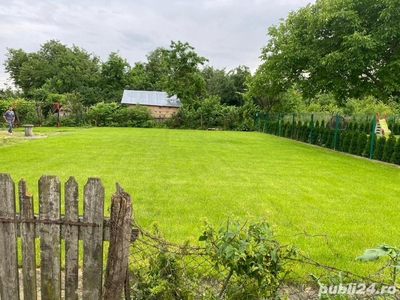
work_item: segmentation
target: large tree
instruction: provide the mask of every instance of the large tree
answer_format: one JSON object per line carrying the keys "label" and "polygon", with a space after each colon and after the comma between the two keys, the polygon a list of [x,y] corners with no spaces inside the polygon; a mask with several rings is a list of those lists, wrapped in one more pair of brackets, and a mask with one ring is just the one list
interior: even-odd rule
{"label": "large tree", "polygon": [[98,57],[88,53],[83,49],[73,46],[70,48],[55,40],[51,40],[40,46],[39,52],[27,53],[21,49],[8,49],[7,57],[4,65],[6,70],[17,87],[21,88],[27,97],[34,95],[36,89],[43,89],[51,93],[59,94],[72,93],[78,93],[82,94],[88,103],[94,102],[97,96],[95,91],[97,87],[100,67],[100,62]]}
{"label": "large tree", "polygon": [[312,97],[319,93],[332,92],[340,101],[350,97],[360,97],[372,95],[385,101],[390,98],[400,96],[400,44],[400,20],[398,16],[400,12],[400,0],[317,0],[314,5],[309,5],[289,14],[287,18],[278,25],[269,28],[270,41],[262,50],[263,68],[278,90],[283,91],[296,84],[306,96]]}
{"label": "large tree", "polygon": [[167,73],[165,77],[163,77],[162,86],[164,90],[170,94],[176,94],[183,104],[189,106],[195,106],[201,98],[201,97],[205,95],[205,81],[201,73],[200,68],[208,60],[205,58],[200,56],[194,51],[195,49],[187,43],[177,42],[172,41],[170,45],[170,49],[163,49],[161,54],[162,66],[166,67]]}
{"label": "large tree", "polygon": [[245,66],[240,66],[228,72],[224,69],[215,69],[211,66],[207,66],[202,70],[202,74],[206,82],[206,90],[207,96],[211,96],[216,95],[220,97],[222,104],[233,106],[241,106],[244,104],[243,95],[246,89],[245,81],[247,77],[251,75],[249,68]]}
{"label": "large tree", "polygon": [[252,100],[262,111],[268,112],[272,110],[274,106],[278,106],[282,98],[283,90],[281,90],[281,85],[275,82],[276,78],[271,78],[272,73],[266,68],[266,64],[262,64],[262,65],[258,67],[254,75],[252,76],[248,76],[245,83],[247,87],[246,96],[247,98]]}
{"label": "large tree", "polygon": [[103,101],[108,102],[120,102],[123,92],[125,88],[129,87],[129,75],[131,68],[128,62],[113,51],[109,56],[107,61],[101,64],[100,81],[102,92]]}
{"label": "large tree", "polygon": [[168,52],[165,48],[161,47],[157,47],[156,49],[147,54],[147,62],[145,65],[145,72],[147,80],[147,90],[152,91],[159,91],[163,90],[165,81],[169,71],[166,57]]}

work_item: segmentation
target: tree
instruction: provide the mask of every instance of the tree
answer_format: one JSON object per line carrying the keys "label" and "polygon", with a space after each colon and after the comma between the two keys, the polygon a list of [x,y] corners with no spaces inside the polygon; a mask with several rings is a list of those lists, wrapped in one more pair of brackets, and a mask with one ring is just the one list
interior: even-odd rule
{"label": "tree", "polygon": [[230,97],[221,97],[221,103],[229,105],[240,106],[244,104],[243,95],[247,89],[247,87],[245,83],[247,78],[251,76],[250,69],[246,66],[239,66],[234,69],[228,72],[228,76],[233,86],[233,90],[229,96]]}
{"label": "tree", "polygon": [[29,59],[30,59],[30,55],[21,49],[15,49],[7,48],[8,53],[6,55],[6,59],[4,63],[5,71],[9,74],[10,78],[14,81],[14,85],[20,88],[24,91],[30,88],[33,83],[32,80],[27,80],[23,74],[24,70],[25,72],[27,71],[23,69],[23,65],[28,63]]}
{"label": "tree", "polygon": [[168,58],[166,57],[168,52],[165,48],[159,47],[147,54],[147,63],[145,64],[145,68],[146,82],[147,86],[146,90],[153,91],[163,91],[167,76],[169,71],[167,63]]}
{"label": "tree", "polygon": [[177,42],[171,41],[170,50],[164,49],[163,48],[161,57],[162,61],[162,66],[166,65],[167,73],[163,78],[162,86],[164,90],[171,95],[175,94],[181,101],[183,105],[194,106],[201,98],[205,93],[205,81],[199,69],[207,60],[207,59],[198,55],[194,50],[194,48],[187,43]]}
{"label": "tree", "polygon": [[136,62],[133,67],[132,66],[127,75],[127,84],[126,89],[135,90],[145,90],[149,91],[153,90],[151,87],[152,85],[148,78],[146,71],[146,64],[142,62]]}
{"label": "tree", "polygon": [[35,90],[39,89],[43,89],[48,93],[60,94],[71,93],[80,93],[86,103],[93,103],[97,101],[98,93],[99,58],[75,46],[70,48],[55,40],[51,40],[42,45],[39,51],[34,53],[27,53],[20,49],[8,49],[7,58],[4,64],[6,72],[8,72],[15,85],[20,88],[28,98],[32,98],[35,94]]}
{"label": "tree", "polygon": [[246,89],[245,81],[247,77],[251,75],[248,67],[244,66],[240,66],[228,72],[224,69],[215,69],[210,66],[206,66],[201,72],[205,80],[206,84],[206,91],[207,97],[212,96],[219,96],[222,104],[233,106],[242,106],[244,103],[243,95]]}
{"label": "tree", "polygon": [[248,89],[246,93],[246,97],[252,99],[256,105],[258,105],[261,110],[268,112],[272,110],[272,108],[280,103],[280,98],[283,92],[273,80],[265,64],[258,67],[254,75],[248,77],[245,83]]}
{"label": "tree", "polygon": [[392,97],[400,97],[400,68],[397,67],[400,62],[400,49],[398,41],[400,40],[400,20],[397,16],[400,11],[400,0],[367,0],[363,1],[349,0],[317,0],[314,5],[309,4],[295,12],[291,12],[279,25],[270,27],[268,33],[271,38],[268,44],[262,49],[263,68],[267,70],[273,83],[282,91],[296,83],[306,96],[311,97],[319,93],[333,93],[339,101],[349,97],[358,98],[371,95],[385,101]]}
{"label": "tree", "polygon": [[105,102],[120,102],[122,97],[123,91],[128,86],[128,75],[131,68],[128,62],[124,59],[120,57],[117,53],[113,52],[109,56],[107,61],[101,64],[100,80],[102,91],[102,97]]}
{"label": "tree", "polygon": [[225,69],[215,69],[210,66],[206,66],[201,72],[205,80],[206,95],[209,97],[213,96],[217,96],[221,99],[221,103],[225,103],[230,102],[231,97],[234,97],[235,91],[234,82],[230,78]]}

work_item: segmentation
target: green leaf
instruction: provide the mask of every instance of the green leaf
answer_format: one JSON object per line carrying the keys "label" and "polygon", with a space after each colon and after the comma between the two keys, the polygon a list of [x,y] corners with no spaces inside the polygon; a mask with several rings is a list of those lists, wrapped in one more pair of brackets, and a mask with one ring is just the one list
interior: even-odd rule
{"label": "green leaf", "polygon": [[400,272],[400,264],[396,264],[394,267],[399,274]]}
{"label": "green leaf", "polygon": [[200,236],[198,240],[201,241],[206,241],[207,240],[207,236],[206,233],[202,233],[204,234]]}
{"label": "green leaf", "polygon": [[390,249],[383,247],[380,246],[380,247],[372,249],[366,249],[363,254],[363,255],[357,257],[356,260],[367,261],[373,261],[379,259],[379,257],[384,256],[390,253]]}

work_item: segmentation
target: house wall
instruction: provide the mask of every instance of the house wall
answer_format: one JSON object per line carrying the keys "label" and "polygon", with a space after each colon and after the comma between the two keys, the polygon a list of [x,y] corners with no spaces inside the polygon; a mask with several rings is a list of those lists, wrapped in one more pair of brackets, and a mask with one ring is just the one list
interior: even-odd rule
{"label": "house wall", "polygon": [[[156,119],[163,119],[171,117],[172,115],[177,113],[179,109],[178,107],[158,106],[142,105],[146,107],[147,107],[151,110],[152,116]],[[130,107],[134,107],[136,105],[130,105]]]}

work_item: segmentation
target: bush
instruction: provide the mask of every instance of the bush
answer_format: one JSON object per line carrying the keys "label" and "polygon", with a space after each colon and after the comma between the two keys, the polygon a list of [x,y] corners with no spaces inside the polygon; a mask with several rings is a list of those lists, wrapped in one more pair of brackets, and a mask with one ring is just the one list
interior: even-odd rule
{"label": "bush", "polygon": [[154,122],[152,118],[150,110],[146,107],[138,105],[130,108],[123,106],[119,106],[115,103],[107,103],[101,102],[90,107],[87,113],[87,119],[90,124],[101,127],[105,126],[128,127],[154,127]]}
{"label": "bush", "polygon": [[360,135],[358,131],[353,131],[351,134],[351,138],[350,145],[348,151],[351,154],[357,154],[358,149],[359,135]]}
{"label": "bush", "polygon": [[390,162],[395,164],[400,165],[400,139],[397,139],[396,143],[394,147],[394,150],[391,157]]}
{"label": "bush", "polygon": [[396,142],[396,139],[393,133],[391,133],[384,146],[382,157],[382,161],[389,162],[390,162],[392,155],[393,154]]}
{"label": "bush", "polygon": [[343,131],[340,137],[341,142],[340,143],[340,151],[348,153],[350,148],[350,145],[352,140],[353,132],[349,131]]}
{"label": "bush", "polygon": [[13,104],[15,115],[15,123],[19,125],[26,124],[33,124],[37,125],[42,123],[43,119],[43,117],[39,114],[40,110],[40,108],[36,102],[28,102],[22,99],[20,99]]}
{"label": "bush", "polygon": [[377,160],[382,160],[383,153],[386,142],[386,137],[384,136],[380,137],[379,137],[377,141],[376,147],[373,154],[373,158]]}
{"label": "bush", "polygon": [[204,233],[198,240],[206,242],[206,252],[211,258],[215,265],[216,270],[221,266],[230,271],[218,295],[219,299],[226,295],[228,299],[260,299],[268,295],[272,299],[278,299],[278,289],[283,278],[287,274],[286,266],[290,258],[294,257],[296,253],[294,248],[290,246],[283,246],[277,241],[271,226],[264,220],[242,223],[236,220],[228,220],[227,224],[222,224],[220,228],[216,231],[210,224],[206,223],[204,227]]}
{"label": "bush", "polygon": [[399,135],[400,133],[400,125],[399,123],[395,123],[393,126],[393,128],[391,128],[391,130],[395,135]]}
{"label": "bush", "polygon": [[309,142],[310,132],[309,126],[307,122],[304,122],[303,126],[302,124],[301,133],[301,141],[305,142]]}
{"label": "bush", "polygon": [[363,153],[367,145],[368,141],[368,137],[366,133],[364,132],[360,132],[358,135],[357,145],[357,149],[355,154],[360,155],[358,156],[363,156]]}
{"label": "bush", "polygon": [[330,129],[325,129],[327,130],[327,134],[326,147],[332,149],[334,148],[334,141],[335,131]]}
{"label": "bush", "polygon": [[182,279],[184,275],[183,273],[183,269],[178,267],[178,258],[173,254],[162,248],[158,252],[157,256],[149,258],[149,265],[140,269],[135,275],[137,283],[132,286],[132,290],[134,293],[134,299],[140,300],[173,299],[191,299],[192,297],[190,289],[184,283]]}
{"label": "bush", "polygon": [[372,148],[372,153],[371,157],[373,157],[373,153],[375,152],[377,143],[377,137],[374,133],[374,135],[369,135],[368,137],[367,144],[366,144],[361,156],[370,158],[371,144],[372,140],[371,142],[372,136],[374,139],[374,144]]}

